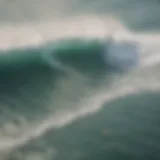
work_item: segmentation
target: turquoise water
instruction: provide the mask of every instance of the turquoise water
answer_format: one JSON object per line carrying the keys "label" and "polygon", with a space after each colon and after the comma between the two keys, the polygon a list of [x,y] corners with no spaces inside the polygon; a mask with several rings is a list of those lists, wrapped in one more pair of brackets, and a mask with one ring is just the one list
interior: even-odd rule
{"label": "turquoise water", "polygon": [[[98,160],[152,159],[156,160],[160,159],[159,151],[160,145],[160,120],[159,115],[160,111],[159,104],[160,104],[159,93],[160,87],[159,82],[160,78],[159,71],[160,55],[159,57],[160,46],[159,21],[160,5],[159,1],[153,0],[152,1],[144,0],[135,1],[131,0],[105,0],[93,1],[67,0],[53,1],[29,0],[25,2],[17,0],[13,1],[0,2],[0,95],[0,159],[5,160]],[[140,48],[139,53],[139,62],[130,70],[121,71],[120,63],[116,63],[116,68],[109,65],[104,55],[108,54],[108,46],[107,39],[111,36],[120,41],[132,41],[133,44],[138,44]],[[83,41],[77,42],[80,46],[76,47],[76,40],[63,46],[69,48],[67,52],[62,50],[62,45],[60,45],[60,52],[56,53],[57,40],[63,39],[67,40],[77,38]],[[82,43],[88,38],[94,42],[90,50],[87,47],[88,43]],[[101,42],[105,43],[106,50],[101,50]],[[70,50],[69,45],[74,43],[74,47]],[[123,50],[117,51],[123,56]]]}

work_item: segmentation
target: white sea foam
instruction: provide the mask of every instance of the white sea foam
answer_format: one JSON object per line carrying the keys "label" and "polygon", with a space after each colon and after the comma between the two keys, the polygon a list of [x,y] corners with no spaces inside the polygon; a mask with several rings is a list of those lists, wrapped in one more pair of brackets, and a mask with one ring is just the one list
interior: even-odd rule
{"label": "white sea foam", "polygon": [[130,80],[136,75],[129,76],[129,75],[124,78],[120,79],[119,78],[119,83],[113,84],[111,85],[113,85],[112,89],[109,90],[111,91],[106,91],[104,86],[100,89],[95,94],[91,93],[90,96],[83,100],[78,105],[77,109],[73,109],[73,108],[66,110],[63,113],[63,110],[56,115],[51,115],[46,119],[41,120],[40,122],[35,125],[34,126],[30,125],[26,128],[22,135],[18,136],[18,138],[12,137],[4,137],[6,136],[0,137],[1,144],[0,142],[0,150],[2,151],[14,148],[23,145],[27,143],[31,140],[39,137],[43,135],[48,131],[51,129],[56,128],[62,127],[67,125],[78,119],[94,114],[100,110],[103,106],[103,102],[104,103],[106,104],[132,94],[135,94],[142,91],[160,91],[160,87],[159,82],[158,80],[155,81],[154,77],[151,78],[147,80],[147,83],[143,78],[141,79],[136,79]]}
{"label": "white sea foam", "polygon": [[[92,37],[105,38],[111,34],[109,33],[114,33],[114,38],[121,40],[127,39],[134,40],[141,45],[143,51],[140,56],[140,64],[141,68],[156,64],[160,62],[160,58],[159,53],[160,49],[158,46],[160,42],[160,35],[144,34],[134,34],[127,29],[117,21],[110,18],[106,20],[106,19],[96,17],[88,15],[87,16],[69,20],[58,21],[42,23],[22,25],[6,26],[0,27],[0,45],[1,49],[13,47],[18,46],[35,45],[47,42],[45,41],[56,39],[60,37],[74,36],[85,37]],[[8,137],[0,136],[0,150],[13,149],[11,148],[17,147],[24,144],[33,139],[43,135],[50,129],[57,127],[61,127],[70,123],[79,118],[90,115],[95,113],[102,107],[104,102],[108,103],[124,96],[146,90],[153,91],[159,91],[160,87],[159,83],[152,77],[151,81],[146,83],[143,78],[139,81],[133,80],[136,76],[136,75],[140,76],[138,70],[133,79],[132,73],[130,73],[123,78],[124,80],[122,83],[118,82],[113,90],[107,91],[101,90],[87,98],[87,100],[81,101],[79,109],[73,111],[72,109],[64,112],[63,111],[55,116],[50,115],[47,119],[41,120],[41,122],[34,126],[30,125],[22,135],[17,138]],[[127,77],[132,77],[131,79]]]}

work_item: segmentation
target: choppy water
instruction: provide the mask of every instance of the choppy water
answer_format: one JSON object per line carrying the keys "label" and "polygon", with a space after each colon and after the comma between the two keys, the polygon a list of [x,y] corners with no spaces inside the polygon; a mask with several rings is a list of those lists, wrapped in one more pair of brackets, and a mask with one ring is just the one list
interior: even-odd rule
{"label": "choppy water", "polygon": [[[159,29],[160,25],[159,21],[160,5],[159,1],[140,0],[136,2],[132,0],[107,0],[81,1],[63,0],[55,1],[47,0],[45,1],[35,0],[23,2],[18,0],[0,1],[0,4],[0,86],[0,160],[91,160],[95,159],[102,160],[106,159],[110,160],[129,159],[152,159],[156,160],[160,159],[160,120],[159,116],[160,112],[159,104],[160,104],[159,94],[160,86],[159,82],[160,78],[159,69],[160,58],[159,54],[160,48],[160,36]],[[133,41],[139,45],[141,49],[139,53],[139,62],[134,69],[123,72],[113,70],[107,67],[107,63],[103,62],[95,55],[93,50],[89,54],[80,53],[77,63],[68,61],[74,56],[69,52],[61,57],[63,61],[61,63],[56,61],[50,57],[54,50],[54,41],[61,38],[79,37],[80,38],[97,38],[102,41],[111,35],[118,40]]]}

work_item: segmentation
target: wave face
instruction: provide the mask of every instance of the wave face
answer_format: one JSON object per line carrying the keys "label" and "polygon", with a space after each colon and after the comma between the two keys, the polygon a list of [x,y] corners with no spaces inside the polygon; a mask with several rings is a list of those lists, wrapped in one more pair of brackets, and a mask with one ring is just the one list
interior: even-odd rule
{"label": "wave face", "polygon": [[[160,35],[158,30],[158,26],[152,26],[150,22],[153,21],[159,11],[157,1],[150,2],[141,0],[133,4],[131,0],[130,3],[126,0],[109,0],[89,1],[83,2],[69,0],[65,2],[61,0],[58,2],[47,0],[37,4],[37,1],[31,5],[30,1],[23,3],[18,0],[12,2],[0,3],[0,24],[0,116],[0,160],[38,160],[102,160],[107,159],[111,160],[128,159],[150,159],[159,160],[160,136],[159,124],[160,120],[159,116],[160,110],[159,105],[160,77],[159,70],[160,58],[159,54],[160,48]],[[144,17],[140,19],[137,15],[139,13]],[[150,27],[150,31],[145,30]],[[138,27],[141,31],[137,31]]]}

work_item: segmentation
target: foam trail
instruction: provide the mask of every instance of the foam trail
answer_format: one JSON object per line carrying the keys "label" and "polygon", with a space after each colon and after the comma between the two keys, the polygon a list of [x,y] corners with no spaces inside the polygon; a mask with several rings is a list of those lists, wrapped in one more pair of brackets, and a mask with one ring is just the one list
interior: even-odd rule
{"label": "foam trail", "polygon": [[124,96],[137,93],[141,91],[160,91],[160,86],[158,82],[156,83],[149,83],[145,84],[145,82],[134,82],[130,84],[132,85],[126,85],[126,79],[123,85],[123,87],[121,87],[117,88],[117,85],[122,86],[122,85],[123,84],[117,84],[114,89],[110,92],[107,92],[102,90],[95,95],[93,95],[85,101],[83,101],[79,104],[80,106],[78,110],[77,111],[73,111],[73,110],[63,113],[59,114],[53,118],[53,116],[38,123],[39,125],[34,126],[26,129],[27,131],[23,135],[18,137],[18,139],[6,138],[5,140],[5,137],[0,139],[1,143],[0,146],[0,150],[3,151],[11,149],[25,144],[31,140],[38,137],[43,135],[44,134],[49,130],[53,128],[62,127],[69,124],[75,120],[95,113],[102,107],[103,107],[103,102],[108,103]]}
{"label": "foam trail", "polygon": [[153,66],[160,63],[160,54],[159,56],[160,47],[154,46],[150,46],[149,48],[147,47],[144,49],[143,54],[142,56],[141,54],[141,67],[148,67]]}
{"label": "foam trail", "polygon": [[73,72],[71,73],[75,72],[71,67],[64,65],[54,56],[54,47],[47,47],[47,48],[45,47],[42,52],[41,55],[44,61],[52,68],[56,68],[61,71],[64,72],[68,73]]}

